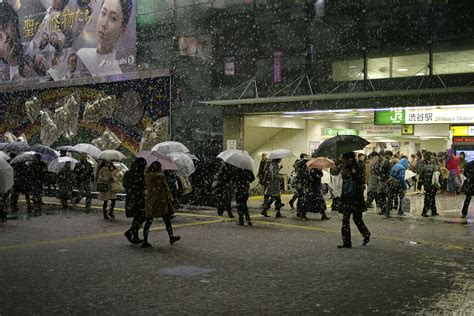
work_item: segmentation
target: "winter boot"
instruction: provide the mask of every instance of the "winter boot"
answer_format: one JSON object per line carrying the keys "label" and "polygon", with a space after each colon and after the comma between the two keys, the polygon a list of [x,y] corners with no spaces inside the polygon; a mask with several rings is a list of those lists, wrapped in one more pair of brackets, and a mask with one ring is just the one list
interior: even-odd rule
{"label": "winter boot", "polygon": [[170,238],[170,243],[171,245],[180,240],[182,238],[179,236],[173,236],[171,237]]}

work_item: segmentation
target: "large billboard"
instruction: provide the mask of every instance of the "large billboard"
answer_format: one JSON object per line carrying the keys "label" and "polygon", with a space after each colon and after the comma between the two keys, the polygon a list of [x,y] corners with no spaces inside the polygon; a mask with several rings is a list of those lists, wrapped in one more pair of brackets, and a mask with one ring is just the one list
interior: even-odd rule
{"label": "large billboard", "polygon": [[11,82],[23,84],[52,81],[60,81],[77,78],[115,76],[135,70],[136,46],[135,0],[0,0],[0,85]]}

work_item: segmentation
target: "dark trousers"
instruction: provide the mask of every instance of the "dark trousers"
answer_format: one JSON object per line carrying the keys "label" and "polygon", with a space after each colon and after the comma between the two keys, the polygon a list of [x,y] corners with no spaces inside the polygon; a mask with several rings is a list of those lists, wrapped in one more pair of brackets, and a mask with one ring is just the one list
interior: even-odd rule
{"label": "dark trousers", "polygon": [[[116,201],[115,199],[111,199],[113,200],[109,200],[111,201],[110,206],[109,212],[113,212],[114,210],[115,205]],[[103,202],[103,212],[106,213],[107,211],[108,200],[104,201]]]}
{"label": "dark trousers", "polygon": [[[18,201],[20,193],[18,190],[13,189],[11,195],[11,208],[13,212],[17,212],[19,208],[18,207]],[[30,211],[31,210],[30,193],[28,192],[24,192],[25,197],[28,211]]]}
{"label": "dark trousers", "polygon": [[377,201],[377,197],[378,193],[374,191],[368,191],[367,195],[367,199],[366,204],[368,205],[372,204],[374,200],[375,200],[378,205]]}
{"label": "dark trousers", "polygon": [[85,182],[80,182],[78,185],[78,192],[75,200],[74,203],[77,204],[80,202],[83,197],[87,198],[86,199],[85,201],[86,209],[90,209],[92,200],[92,196],[91,192],[90,183],[89,181],[83,181]]}
{"label": "dark trousers", "polygon": [[6,220],[6,214],[4,210],[5,209],[5,205],[3,195],[0,195],[0,222],[2,222]]}
{"label": "dark trousers", "polygon": [[378,202],[376,199],[376,201],[380,208],[380,212],[384,214],[385,214],[389,211],[387,211],[388,207],[388,195],[384,192],[380,192],[378,195]]}
{"label": "dark trousers", "polygon": [[217,211],[218,215],[223,215],[225,211],[229,213],[227,214],[232,214],[232,210],[231,212],[232,206],[232,191],[226,190],[221,190],[216,196],[217,199],[216,204]]}
{"label": "dark trousers", "polygon": [[265,212],[269,209],[270,209],[272,203],[275,202],[275,209],[277,212],[280,211],[280,210],[282,206],[281,200],[281,196],[280,195],[276,196],[271,196],[265,195],[264,198],[263,211]]}
{"label": "dark trousers", "polygon": [[400,214],[402,213],[402,209],[401,200],[404,198],[405,194],[402,190],[402,192],[395,192],[394,194],[390,194],[387,199],[387,205],[385,213],[386,216],[389,216],[392,209],[398,210],[399,215]]}
{"label": "dark trousers", "polygon": [[250,223],[250,217],[248,208],[247,204],[249,196],[249,192],[242,193],[238,193],[237,191],[236,197],[237,209],[239,218],[239,222],[243,222],[244,218],[244,216],[248,223],[249,221]]}
{"label": "dark trousers", "polygon": [[343,245],[346,246],[351,246],[351,235],[350,220],[351,214],[353,219],[353,220],[362,236],[366,237],[370,236],[370,233],[364,222],[362,218],[362,212],[354,212],[352,213],[343,213],[341,233],[342,235]]}
{"label": "dark trousers", "polygon": [[470,193],[468,196],[467,194],[464,202],[462,210],[462,214],[465,216],[467,216],[468,211],[471,200],[472,195],[471,197]]}
{"label": "dark trousers", "polygon": [[[149,231],[153,221],[153,218],[147,218],[145,223],[143,231],[144,239],[144,243],[147,243],[148,241]],[[171,224],[171,220],[169,215],[167,215],[162,217],[164,223],[166,228],[166,230],[170,238],[173,237],[173,229]]]}
{"label": "dark trousers", "polygon": [[431,188],[425,191],[424,201],[423,214],[427,214],[428,211],[431,210],[431,214],[435,214],[437,213],[436,204],[436,197],[437,189],[433,188]]}

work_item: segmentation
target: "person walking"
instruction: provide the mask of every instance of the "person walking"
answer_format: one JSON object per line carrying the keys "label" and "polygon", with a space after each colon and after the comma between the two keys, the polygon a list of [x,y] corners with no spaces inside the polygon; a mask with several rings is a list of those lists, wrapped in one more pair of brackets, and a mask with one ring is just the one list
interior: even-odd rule
{"label": "person walking", "polygon": [[217,173],[214,178],[212,186],[214,193],[217,211],[218,215],[221,216],[227,211],[229,218],[234,218],[231,207],[233,190],[232,176],[232,166],[222,161],[220,167]]}
{"label": "person walking", "polygon": [[91,189],[91,182],[94,182],[94,170],[91,163],[87,161],[87,153],[81,153],[79,162],[75,166],[74,171],[76,183],[78,190],[77,196],[73,204],[78,204],[84,196],[85,200],[86,211],[90,211],[91,209],[92,196]]}
{"label": "person walking", "polygon": [[[117,181],[115,173],[116,173],[116,169],[111,161],[103,161],[100,165],[98,169],[97,186],[99,193],[99,199],[103,201],[103,215],[104,219],[115,218],[114,213],[114,209],[117,197],[116,193],[112,188]],[[109,200],[111,201],[109,210],[107,209]]]}
{"label": "person walking", "polygon": [[380,208],[380,204],[377,203],[379,191],[380,191],[380,184],[377,176],[375,170],[379,157],[379,153],[374,151],[369,156],[369,164],[367,169],[368,173],[367,182],[367,199],[366,204],[367,208],[373,207],[373,203],[375,200]]}
{"label": "person walking", "polygon": [[303,205],[299,214],[300,218],[308,220],[305,213],[309,212],[320,213],[321,215],[321,220],[327,220],[331,219],[326,215],[326,203],[324,197],[322,193],[322,186],[321,179],[323,175],[322,170],[314,168],[309,170],[308,185],[304,196]]}
{"label": "person walking", "polygon": [[33,211],[34,215],[42,215],[42,207],[43,203],[42,199],[43,189],[43,184],[46,178],[47,172],[47,164],[41,160],[41,154],[37,153],[33,155],[33,160],[30,165],[31,179],[30,185],[32,196],[33,207]]}
{"label": "person walking", "polygon": [[279,163],[281,162],[281,159],[273,159],[270,164],[269,169],[267,175],[268,180],[266,180],[267,184],[265,192],[264,199],[263,209],[261,213],[264,217],[269,217],[267,212],[273,202],[275,202],[275,209],[276,213],[275,217],[279,218],[283,217],[280,211],[284,205],[281,201],[281,184],[283,180],[283,177],[280,173]]}
{"label": "person walking", "polygon": [[31,188],[30,184],[30,180],[31,174],[29,166],[24,162],[20,162],[12,165],[14,174],[14,183],[11,192],[11,197],[10,204],[13,215],[19,211],[18,203],[19,195],[24,193],[27,207],[27,212],[30,213],[32,209],[30,197]]}
{"label": "person walking", "polygon": [[351,214],[353,219],[353,220],[363,237],[363,245],[367,245],[370,240],[371,235],[362,218],[362,213],[366,210],[366,206],[363,191],[363,186],[364,184],[360,169],[357,164],[355,154],[351,152],[342,155],[343,166],[341,171],[343,179],[343,186],[341,199],[342,225],[341,231],[343,244],[338,246],[338,248],[351,248],[352,246],[351,237],[350,220]]}
{"label": "person walking", "polygon": [[440,169],[437,163],[437,157],[430,152],[425,152],[424,159],[423,167],[420,174],[420,181],[422,181],[425,192],[424,203],[423,210],[421,215],[424,217],[429,217],[428,213],[427,215],[428,210],[431,210],[431,216],[438,216],[436,205],[436,194],[439,188],[439,181],[437,185],[434,177],[434,173],[439,171]]}
{"label": "person walking", "polygon": [[67,161],[64,166],[59,172],[57,176],[58,185],[59,193],[59,198],[64,209],[68,209],[68,200],[71,200],[72,198],[74,179],[74,173],[71,167],[71,162]]}
{"label": "person walking", "polygon": [[[407,158],[401,158],[399,162],[393,166],[390,172],[390,176],[397,181],[397,185],[390,188],[389,199],[389,207],[386,209],[390,212],[392,205],[395,205],[396,209],[398,205],[398,215],[403,216],[404,214],[402,207],[402,201],[405,196],[405,193],[408,189],[407,183],[405,178],[405,174],[408,169],[410,164]],[[389,213],[387,215],[385,216],[389,216]]]}
{"label": "person walking", "polygon": [[388,205],[388,197],[389,189],[388,182],[390,175],[391,166],[389,161],[390,161],[392,155],[391,151],[386,151],[380,153],[378,161],[375,169],[375,173],[378,178],[379,186],[379,192],[378,196],[379,200],[375,202],[380,205],[380,211],[376,214],[383,215],[388,214],[387,208],[391,206]]}
{"label": "person walking", "polygon": [[142,247],[145,248],[151,247],[151,244],[148,242],[149,232],[151,226],[154,218],[162,217],[169,237],[170,244],[173,244],[182,238],[179,236],[174,236],[171,221],[171,216],[174,212],[174,207],[173,207],[171,191],[169,187],[162,171],[161,162],[155,161],[149,167],[145,175],[146,200],[145,203],[145,218],[146,220],[143,231],[143,240]]}
{"label": "person walking", "polygon": [[447,154],[448,154],[448,158],[446,162],[446,167],[449,171],[449,175],[447,181],[447,190],[448,194],[455,195],[460,192],[460,176],[459,157],[455,155],[452,149],[448,149]]}
{"label": "person walking", "polygon": [[295,161],[293,165],[294,171],[294,179],[291,184],[296,191],[290,200],[289,203],[290,208],[293,209],[295,201],[297,201],[297,209],[299,209],[298,204],[300,204],[303,198],[304,194],[304,188],[305,184],[304,182],[306,178],[307,172],[306,163],[308,160],[308,155],[304,153],[300,153],[300,158]]}
{"label": "person walking", "polygon": [[466,196],[461,213],[462,213],[461,217],[466,218],[471,200],[472,195],[474,195],[474,160],[466,164],[464,168],[464,172],[463,173],[466,178],[463,185],[463,190]]}
{"label": "person walking", "polygon": [[141,226],[145,221],[145,170],[147,163],[144,158],[138,158],[130,164],[130,169],[124,174],[123,185],[126,193],[125,206],[126,217],[133,217],[132,226],[124,234],[128,241],[134,244],[144,242],[139,237],[139,230]]}
{"label": "person walking", "polygon": [[252,171],[235,167],[233,172],[234,176],[232,181],[235,185],[236,193],[236,201],[239,220],[238,225],[244,226],[244,217],[247,222],[248,226],[253,226],[250,218],[249,211],[247,203],[248,202],[250,185],[255,179],[255,177]]}

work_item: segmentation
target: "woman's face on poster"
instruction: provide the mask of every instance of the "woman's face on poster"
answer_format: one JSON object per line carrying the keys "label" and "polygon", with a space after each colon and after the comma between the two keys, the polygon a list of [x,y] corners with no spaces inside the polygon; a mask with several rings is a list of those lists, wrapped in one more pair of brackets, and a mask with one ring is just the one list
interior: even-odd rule
{"label": "woman's face on poster", "polygon": [[123,14],[121,5],[120,0],[104,0],[98,19],[97,24],[97,38],[100,45],[107,46],[114,46],[121,34],[125,32],[126,28],[123,24]]}
{"label": "woman's face on poster", "polygon": [[72,73],[76,71],[77,63],[77,55],[74,54],[74,55],[69,56],[68,61],[68,71]]}

